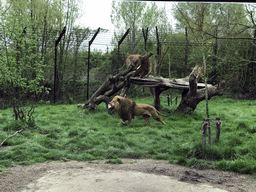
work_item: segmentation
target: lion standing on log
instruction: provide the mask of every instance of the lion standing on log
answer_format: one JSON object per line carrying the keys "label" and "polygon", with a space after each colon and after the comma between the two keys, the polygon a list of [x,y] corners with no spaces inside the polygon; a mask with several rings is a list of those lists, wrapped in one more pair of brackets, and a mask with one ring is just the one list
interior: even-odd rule
{"label": "lion standing on log", "polygon": [[150,124],[149,118],[151,117],[160,122],[163,124],[165,124],[165,122],[157,115],[167,116],[162,114],[152,106],[148,104],[138,104],[131,100],[132,99],[122,97],[120,96],[115,96],[112,101],[111,100],[108,104],[108,110],[113,111],[113,110],[117,112],[119,112],[118,113],[122,120],[121,119],[122,124],[126,124],[125,123],[124,121],[128,120],[128,125],[130,125],[132,120],[134,117],[135,116],[143,116],[143,117],[147,124]]}
{"label": "lion standing on log", "polygon": [[129,55],[125,61],[123,66],[119,69],[121,69],[126,65],[128,68],[133,62],[135,65],[135,69],[137,70],[134,76],[138,76],[143,77],[147,76],[152,70],[152,63],[150,59],[151,58],[148,58],[144,60],[140,59],[145,55],[135,54],[133,55]]}

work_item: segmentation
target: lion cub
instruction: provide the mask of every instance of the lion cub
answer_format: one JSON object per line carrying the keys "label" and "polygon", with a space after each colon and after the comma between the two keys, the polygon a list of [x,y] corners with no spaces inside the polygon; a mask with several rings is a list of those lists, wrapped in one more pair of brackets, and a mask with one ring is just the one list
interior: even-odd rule
{"label": "lion cub", "polygon": [[157,115],[167,116],[162,114],[152,106],[148,104],[138,104],[131,100],[132,99],[122,97],[120,96],[115,96],[112,101],[111,100],[108,104],[108,110],[118,112],[119,116],[123,119],[121,120],[122,124],[126,124],[125,123],[124,121],[128,120],[128,125],[130,125],[132,120],[133,117],[134,119],[134,116],[138,116],[142,115],[147,124],[150,124],[149,118],[151,117],[160,122],[163,124],[165,124],[165,122]]}

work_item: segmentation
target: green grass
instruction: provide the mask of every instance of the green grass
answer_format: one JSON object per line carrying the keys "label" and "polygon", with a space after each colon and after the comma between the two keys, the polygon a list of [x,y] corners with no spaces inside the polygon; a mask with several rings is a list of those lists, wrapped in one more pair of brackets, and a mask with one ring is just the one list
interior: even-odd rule
{"label": "green grass", "polygon": [[[151,125],[147,125],[142,117],[135,117],[132,122],[131,126],[122,125],[118,114],[109,114],[104,103],[100,104],[95,111],[84,110],[77,108],[77,105],[39,105],[35,110],[37,116],[35,120],[36,127],[31,128],[27,128],[26,124],[13,120],[12,109],[0,110],[0,142],[22,128],[26,128],[24,131],[6,141],[4,146],[12,146],[12,148],[6,151],[0,150],[0,172],[11,166],[18,164],[29,164],[40,162],[57,160],[64,161],[74,160],[87,161],[107,159],[109,163],[122,163],[121,158],[131,158],[138,159],[143,158],[162,159],[167,160],[171,163],[179,164],[196,168],[203,169],[210,168],[222,170],[232,170],[240,173],[244,173],[253,175],[256,171],[256,147],[255,143],[256,135],[256,101],[252,100],[237,100],[220,97],[214,97],[209,102],[210,119],[214,119],[220,116],[222,123],[220,139],[218,144],[214,144],[215,124],[211,122],[212,138],[212,144],[202,148],[202,135],[201,128],[205,115],[205,101],[201,102],[193,113],[175,113],[168,117],[160,117],[166,122],[166,126],[150,118]],[[167,114],[168,111],[176,109],[177,105],[167,106],[167,99],[161,96],[162,111],[160,112]],[[133,99],[138,103],[153,103],[152,97]]]}

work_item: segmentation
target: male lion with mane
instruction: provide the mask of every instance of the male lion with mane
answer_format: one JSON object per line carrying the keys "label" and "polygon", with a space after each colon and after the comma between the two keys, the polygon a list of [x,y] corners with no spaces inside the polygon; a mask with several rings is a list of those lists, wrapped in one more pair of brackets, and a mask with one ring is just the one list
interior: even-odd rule
{"label": "male lion with mane", "polygon": [[163,124],[165,124],[165,123],[158,115],[166,116],[161,113],[152,106],[148,104],[138,104],[131,100],[132,99],[122,97],[120,96],[115,96],[112,101],[111,100],[108,104],[108,110],[118,112],[118,113],[121,118],[122,125],[126,123],[124,121],[128,120],[128,125],[130,125],[132,120],[133,117],[134,119],[134,116],[143,116],[143,117],[147,124],[150,124],[149,118],[151,117],[160,122]]}

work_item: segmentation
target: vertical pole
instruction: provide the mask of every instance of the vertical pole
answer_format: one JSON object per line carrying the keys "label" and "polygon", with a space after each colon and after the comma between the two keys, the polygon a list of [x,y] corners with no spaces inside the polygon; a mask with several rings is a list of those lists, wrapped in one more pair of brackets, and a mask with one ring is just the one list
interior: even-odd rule
{"label": "vertical pole", "polygon": [[120,51],[120,45],[118,43],[118,50],[117,54],[118,64],[116,67],[116,74],[118,74],[118,67],[120,60],[120,55],[119,57]]}
{"label": "vertical pole", "polygon": [[[118,63],[119,65],[120,59],[120,45],[121,45],[123,41],[126,37],[130,31],[130,27],[118,42],[118,54],[117,52]],[[116,70],[117,72],[115,73],[118,73],[118,65],[116,66]]]}
{"label": "vertical pole", "polygon": [[157,56],[158,54],[160,58],[161,52],[161,47],[159,39],[158,29],[156,25],[156,29],[157,43]]}
{"label": "vertical pole", "polygon": [[87,95],[86,93],[87,97],[86,95],[87,101],[89,98],[89,78],[90,80],[89,76],[90,64],[90,45],[89,43],[88,52],[88,59],[87,74]]}
{"label": "vertical pole", "polygon": [[[204,149],[206,145],[206,141],[207,129],[209,127],[209,123],[210,119],[208,118],[204,118],[203,123],[201,130],[203,134],[203,147]],[[209,131],[208,134],[210,134]]]}
{"label": "vertical pole", "polygon": [[100,30],[100,28],[98,28],[98,29],[95,33],[91,40],[89,41],[88,52],[88,59],[87,74],[87,101],[89,98],[89,77],[90,63],[90,47],[94,40],[98,34]]}
{"label": "vertical pole", "polygon": [[208,144],[211,144],[211,130],[210,123],[210,119],[208,119],[208,126],[207,124],[208,132]]}
{"label": "vertical pole", "polygon": [[204,119],[202,128],[201,129],[203,137],[203,140],[202,145],[204,149],[206,145],[206,141],[207,127],[207,123],[205,119]]}
{"label": "vertical pole", "polygon": [[60,34],[58,38],[55,42],[55,60],[54,75],[54,103],[56,102],[56,98],[58,83],[57,67],[57,47],[63,35],[65,34],[66,30],[66,26],[65,26]]}
{"label": "vertical pole", "polygon": [[187,74],[187,70],[188,64],[187,65],[188,61],[188,36],[187,27],[185,27],[185,33],[186,39],[185,54],[185,65],[184,76],[188,75]]}
{"label": "vertical pole", "polygon": [[[148,28],[147,26],[146,33],[142,27],[143,38],[144,36],[144,52],[146,52],[147,41],[148,37]],[[144,93],[144,86],[142,90],[143,90]]]}
{"label": "vertical pole", "polygon": [[144,40],[144,50],[146,51],[147,42],[148,34],[148,28],[147,26],[146,33],[142,27],[142,29]]}
{"label": "vertical pole", "polygon": [[118,42],[118,56],[119,58],[120,45],[121,45],[123,41],[126,37],[130,31],[130,27]]}
{"label": "vertical pole", "polygon": [[156,30],[157,46],[157,53],[155,61],[154,71],[155,75],[154,73],[155,76],[160,76],[160,68],[161,52],[161,44],[159,40],[159,38],[158,29],[156,25]]}
{"label": "vertical pole", "polygon": [[248,83],[252,84],[253,83],[254,75],[254,63],[253,63],[255,56],[255,50],[256,44],[255,46],[256,40],[255,41],[256,35],[256,30],[255,28],[254,35],[252,50],[252,54],[251,61],[249,65],[250,67],[249,66],[250,74],[249,72],[250,76],[249,74],[250,78],[250,82]]}
{"label": "vertical pole", "polygon": [[215,140],[216,144],[219,140],[220,135],[221,123],[223,122],[221,122],[219,117],[216,117],[216,129]]}
{"label": "vertical pole", "polygon": [[[161,55],[161,51],[159,38],[158,29],[156,25],[156,29],[157,45],[157,55],[155,59],[155,65],[154,70],[155,76],[159,76],[160,74],[160,65]],[[159,87],[156,87],[152,89],[154,90],[153,93],[154,103],[154,107],[158,110],[160,110],[160,97],[161,91]]]}
{"label": "vertical pole", "polygon": [[57,86],[57,46],[55,43],[55,59],[54,74],[54,104],[56,102],[56,98]]}
{"label": "vertical pole", "polygon": [[167,97],[167,101],[169,107],[170,105],[170,95],[168,93]]}
{"label": "vertical pole", "polygon": [[216,26],[215,39],[215,43],[213,49],[214,54],[213,52],[214,55],[213,60],[213,79],[212,79],[214,83],[216,79],[216,77],[217,73],[216,75],[217,60],[217,50],[218,46],[217,41],[218,37],[217,39],[218,31],[218,26]]}

